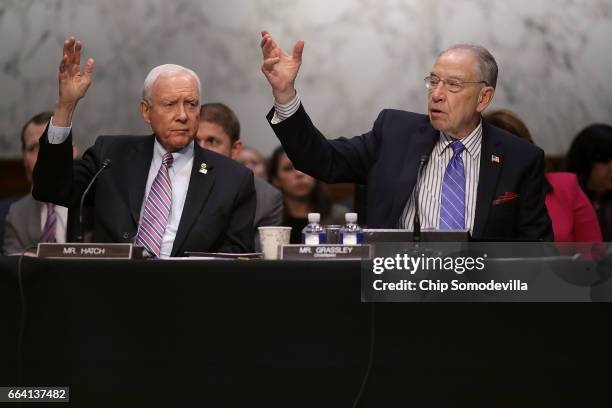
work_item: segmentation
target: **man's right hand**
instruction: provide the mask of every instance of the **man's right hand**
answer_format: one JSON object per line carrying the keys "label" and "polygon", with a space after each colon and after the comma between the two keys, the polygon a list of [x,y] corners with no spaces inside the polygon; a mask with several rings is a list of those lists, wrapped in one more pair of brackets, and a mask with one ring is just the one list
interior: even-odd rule
{"label": "man's right hand", "polygon": [[281,104],[287,104],[294,98],[295,94],[294,83],[298,73],[301,63],[304,46],[304,42],[300,40],[295,45],[293,49],[292,55],[289,55],[280,48],[267,31],[263,30],[261,33],[262,37],[261,45],[263,56],[263,60],[262,71],[268,80],[272,88],[273,94],[276,101]]}
{"label": "man's right hand", "polygon": [[69,127],[72,120],[72,116],[78,102],[86,93],[91,83],[92,79],[94,60],[89,57],[81,74],[80,65],[82,45],[72,37],[64,42],[63,53],[62,59],[59,68],[59,98],[54,112],[53,121],[53,125],[61,127]]}

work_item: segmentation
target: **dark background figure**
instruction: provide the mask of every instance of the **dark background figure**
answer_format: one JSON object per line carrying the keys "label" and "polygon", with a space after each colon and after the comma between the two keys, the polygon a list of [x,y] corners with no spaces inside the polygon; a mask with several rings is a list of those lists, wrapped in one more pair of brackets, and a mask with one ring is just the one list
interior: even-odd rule
{"label": "dark background figure", "polygon": [[348,210],[343,206],[333,203],[329,196],[322,187],[321,183],[312,177],[296,169],[285,153],[283,148],[279,146],[273,153],[270,161],[269,174],[271,183],[282,191],[284,202],[284,208],[283,225],[292,227],[290,242],[294,244],[301,243],[301,231],[308,224],[307,215],[311,212],[317,212],[321,214],[321,225],[341,225],[345,222],[344,215]]}
{"label": "dark background figure", "polygon": [[566,157],[566,167],[568,171],[575,173],[581,186],[593,204],[601,227],[604,241],[612,241],[612,126],[605,124],[594,124],[587,127],[577,134],[572,143]]}
{"label": "dark background figure", "polygon": [[[32,195],[28,194],[11,205],[6,216],[2,247],[5,254],[17,254],[42,242],[63,242],[75,240],[78,234],[78,209],[71,209],[35,200]],[[41,112],[26,122],[22,129],[21,138],[23,161],[28,181],[32,183],[32,173],[37,160],[39,149],[39,140],[52,116],[52,112]],[[78,152],[76,146],[72,144],[72,159],[76,158]]]}

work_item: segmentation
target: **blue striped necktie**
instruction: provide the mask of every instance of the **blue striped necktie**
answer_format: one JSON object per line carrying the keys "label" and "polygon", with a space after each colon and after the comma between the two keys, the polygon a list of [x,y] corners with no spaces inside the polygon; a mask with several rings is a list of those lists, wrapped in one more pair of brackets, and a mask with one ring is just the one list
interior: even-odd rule
{"label": "blue striped necktie", "polygon": [[159,258],[164,234],[170,216],[172,199],[172,190],[171,181],[169,175],[169,169],[173,163],[173,157],[169,152],[163,156],[163,160],[158,173],[152,184],[145,206],[136,240],[137,244],[143,245],[148,252]]}
{"label": "blue striped necktie", "polygon": [[441,199],[439,228],[443,230],[465,229],[465,174],[464,165],[461,154],[465,147],[460,141],[455,140],[450,144],[454,151],[454,153],[446,169],[443,180]]}
{"label": "blue striped necktie", "polygon": [[47,217],[43,229],[41,238],[41,242],[57,242],[56,236],[57,216],[55,209],[55,205],[51,203],[46,203],[47,209]]}

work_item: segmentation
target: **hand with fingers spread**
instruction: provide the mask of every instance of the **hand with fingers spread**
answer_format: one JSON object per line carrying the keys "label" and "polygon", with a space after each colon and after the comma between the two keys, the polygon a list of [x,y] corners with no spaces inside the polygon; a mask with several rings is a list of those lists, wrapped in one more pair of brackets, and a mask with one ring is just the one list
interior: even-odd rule
{"label": "hand with fingers spread", "polygon": [[91,57],[87,60],[82,73],[80,67],[82,46],[81,42],[72,37],[64,42],[63,53],[59,68],[59,97],[54,114],[53,121],[54,125],[59,126],[69,126],[72,119],[72,115],[78,102],[86,93],[91,83],[92,79],[94,61]]}
{"label": "hand with fingers spread", "polygon": [[301,64],[304,45],[302,40],[297,41],[293,48],[292,55],[285,53],[272,38],[268,31],[262,30],[261,34],[262,36],[261,45],[263,56],[263,60],[262,71],[268,80],[272,88],[273,94],[278,103],[285,104],[291,101],[295,95],[294,83],[298,73]]}

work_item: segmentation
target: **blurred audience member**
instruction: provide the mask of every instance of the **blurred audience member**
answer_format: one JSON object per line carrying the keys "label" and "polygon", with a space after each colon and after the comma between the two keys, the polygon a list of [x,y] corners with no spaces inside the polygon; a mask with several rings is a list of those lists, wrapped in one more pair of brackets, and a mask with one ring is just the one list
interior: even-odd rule
{"label": "blurred audience member", "polygon": [[[553,225],[554,238],[556,242],[602,242],[602,237],[595,213],[587,197],[580,187],[576,175],[571,173],[555,172],[545,173],[547,182],[545,203]],[[485,115],[484,119],[492,125],[508,131],[533,144],[533,139],[527,127],[516,114],[509,110],[496,110]]]}
{"label": "blurred audience member", "polygon": [[283,225],[292,227],[290,242],[296,244],[301,243],[301,231],[308,224],[307,215],[311,212],[317,212],[321,214],[321,225],[332,225],[345,224],[344,215],[348,210],[342,206],[332,203],[330,199],[321,189],[321,184],[314,178],[294,168],[294,166],[280,145],[272,154],[269,172],[271,182],[282,191],[283,195],[285,208],[283,220]]}
{"label": "blurred audience member", "polygon": [[242,150],[236,155],[236,160],[241,163],[252,171],[257,176],[265,180],[268,180],[267,168],[267,164],[265,159],[258,151],[253,148],[243,145]]}
{"label": "blurred audience member", "polygon": [[[68,208],[35,200],[30,194],[11,204],[6,220],[4,233],[3,252],[7,254],[19,253],[27,248],[35,246],[40,242],[64,242],[75,239],[78,232],[77,227],[76,217],[71,216],[69,221]],[[39,146],[39,138],[43,134],[53,112],[43,112],[36,115],[25,124],[21,133],[22,155],[28,181],[32,184],[32,172],[37,161]],[[77,157],[77,147],[73,144],[73,158]]]}
{"label": "blurred audience member", "polygon": [[594,124],[583,129],[575,138],[571,145],[566,159],[567,170],[577,174],[579,182],[594,206],[603,235],[604,241],[612,241],[612,126],[603,124]]}
{"label": "blurred audience member", "polygon": [[[238,118],[229,107],[221,103],[208,103],[201,106],[200,113],[200,121],[196,140],[200,146],[235,160],[244,148],[240,139],[240,126]],[[254,177],[254,184],[256,195],[256,211],[254,221],[254,247],[258,251],[260,247],[258,230],[258,226],[274,226],[281,225],[283,214],[283,201],[281,192],[275,188],[262,178]]]}

